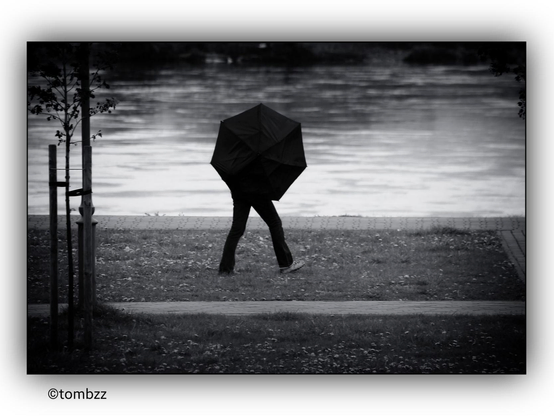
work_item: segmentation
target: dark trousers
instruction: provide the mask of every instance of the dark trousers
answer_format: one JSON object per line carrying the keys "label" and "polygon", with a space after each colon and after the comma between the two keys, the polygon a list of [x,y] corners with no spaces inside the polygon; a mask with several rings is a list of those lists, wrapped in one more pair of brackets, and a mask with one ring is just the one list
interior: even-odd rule
{"label": "dark trousers", "polygon": [[267,225],[268,225],[279,267],[288,267],[294,262],[290,251],[285,241],[284,233],[281,220],[272,201],[268,198],[244,198],[235,196],[233,199],[233,219],[231,228],[226,240],[221,261],[219,268],[219,272],[229,272],[233,271],[235,264],[235,252],[239,241],[245,231],[246,226],[251,207],[256,211]]}

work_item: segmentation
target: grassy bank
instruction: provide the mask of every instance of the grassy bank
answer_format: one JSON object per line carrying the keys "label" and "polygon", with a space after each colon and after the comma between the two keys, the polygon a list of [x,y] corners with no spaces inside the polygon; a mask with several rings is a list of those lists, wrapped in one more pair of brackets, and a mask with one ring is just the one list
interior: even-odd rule
{"label": "grassy bank", "polygon": [[[79,340],[74,351],[49,351],[48,320],[36,318],[29,319],[28,332],[28,372],[34,374],[57,373],[150,374],[154,373],[279,374],[494,374],[500,373],[523,374],[526,370],[525,345],[525,317],[483,317],[445,316],[368,317],[362,316],[333,317],[286,313],[241,317],[200,315],[184,316],[163,316],[127,315],[108,308],[102,308],[95,318],[95,349],[90,353],[83,352]],[[77,330],[78,340],[82,339],[80,330]]]}
{"label": "grassy bank", "polygon": [[[495,232],[469,232],[442,228],[423,232],[401,231],[314,231],[286,230],[287,241],[295,257],[305,259],[306,265],[300,272],[289,275],[279,274],[268,230],[248,231],[239,244],[237,252],[237,275],[219,277],[217,270],[227,231],[157,231],[101,230],[97,233],[97,296],[100,301],[161,301],[306,300],[524,300],[526,286],[521,282],[503,250]],[[48,231],[30,230],[28,238],[28,303],[45,303],[49,302],[49,242]],[[63,253],[63,236],[60,232],[60,296],[63,303],[67,298],[66,259]]]}
{"label": "grassy bank", "polygon": [[[202,315],[164,316],[127,315],[103,306],[94,319],[94,348],[89,354],[83,351],[82,319],[76,318],[76,350],[67,351],[66,317],[60,317],[60,351],[50,351],[48,319],[28,318],[28,373],[111,373],[340,374],[440,374],[525,373],[525,317],[395,316],[316,316],[288,313],[239,317]],[[247,231],[237,250],[237,275],[219,277],[217,270],[226,231],[154,231],[100,230],[97,236],[97,293],[99,301],[282,300],[524,300],[525,287],[508,261],[495,232],[468,232],[443,228],[422,232],[398,231],[287,231],[287,240],[295,256],[303,258],[307,264],[300,272],[290,275],[279,275],[268,231]],[[30,303],[48,303],[49,244],[47,231],[28,230],[28,299]],[[67,293],[65,257],[60,254],[60,287],[63,303]]]}

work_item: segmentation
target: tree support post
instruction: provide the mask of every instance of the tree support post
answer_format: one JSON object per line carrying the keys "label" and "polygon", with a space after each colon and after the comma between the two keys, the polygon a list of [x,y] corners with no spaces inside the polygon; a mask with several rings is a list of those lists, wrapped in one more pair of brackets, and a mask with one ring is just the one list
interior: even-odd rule
{"label": "tree support post", "polygon": [[[85,261],[84,257],[85,253],[84,242],[84,232],[83,228],[84,220],[84,200],[78,210],[82,217],[77,220],[77,231],[78,251],[77,255],[79,264],[79,309],[84,310],[85,288],[85,266],[84,268]],[[92,306],[93,310],[96,305],[96,229],[96,225],[98,223],[93,216],[91,222],[92,226],[91,235],[92,240],[91,245],[92,256],[91,265],[92,282],[91,286]],[[94,206],[91,199],[91,216],[94,215]]]}
{"label": "tree support post", "polygon": [[51,345],[53,350],[57,349],[58,343],[58,237],[57,232],[58,226],[57,209],[58,211],[57,194],[57,152],[56,145],[49,145],[49,195],[50,201],[49,205],[50,227],[50,331]]}
{"label": "tree support post", "polygon": [[[86,91],[82,98],[81,108],[82,112],[82,128],[81,132],[82,146],[82,164],[84,169],[87,162],[85,160],[85,149],[90,146],[90,98],[88,93],[90,85],[89,66],[89,44],[85,42],[80,45],[80,56],[81,66],[79,74],[83,91]],[[78,265],[79,302],[81,310],[84,306],[84,288],[85,284],[84,279],[84,235],[83,228],[85,195],[83,195],[79,209],[81,217],[77,222],[78,228]],[[92,258],[92,307],[96,306],[96,275],[95,270],[96,248],[96,227],[97,221],[92,218],[92,244],[91,248]],[[83,194],[87,188],[85,184],[85,169],[83,172]],[[92,201],[92,197],[88,195],[90,197],[91,211],[92,216],[95,210]],[[92,184],[92,172],[88,179]]]}
{"label": "tree support post", "polygon": [[82,206],[83,210],[82,226],[83,230],[83,277],[84,283],[83,287],[84,291],[84,323],[85,349],[91,350],[93,341],[92,333],[93,317],[93,247],[92,224],[92,199],[91,195],[92,181],[92,146],[87,146],[83,148],[83,157],[84,161],[83,170],[83,202]]}
{"label": "tree support post", "polygon": [[[79,209],[81,216],[76,222],[78,227],[78,293],[79,303],[78,308],[83,311],[84,308],[84,288],[85,284],[84,277],[84,232],[83,228],[84,220],[84,203],[82,203]],[[96,251],[96,226],[99,222],[92,217],[92,228],[91,232],[92,240],[91,246],[92,254],[92,306],[93,308],[97,305],[96,288],[96,271],[95,267]],[[93,215],[95,210],[94,206],[92,204],[91,215]]]}

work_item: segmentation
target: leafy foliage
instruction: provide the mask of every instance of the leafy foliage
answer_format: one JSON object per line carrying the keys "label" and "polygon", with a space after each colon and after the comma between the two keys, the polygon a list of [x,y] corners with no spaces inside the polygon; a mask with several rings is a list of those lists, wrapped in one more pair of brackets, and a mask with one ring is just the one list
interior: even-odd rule
{"label": "leafy foliage", "polygon": [[[109,55],[104,52],[95,57],[92,71],[89,76],[89,85],[83,86],[80,78],[81,64],[80,54],[84,53],[82,44],[66,43],[56,42],[58,43],[43,43],[35,45],[31,48],[32,57],[29,72],[41,79],[43,85],[29,85],[28,90],[28,109],[31,114],[45,116],[48,121],[57,120],[63,128],[56,131],[55,136],[58,140],[58,145],[65,142],[72,144],[78,144],[72,138],[77,127],[84,117],[91,117],[97,114],[110,113],[117,106],[117,99],[113,97],[107,98],[103,101],[98,102],[90,108],[88,114],[82,114],[82,104],[85,97],[92,99],[96,98],[96,93],[100,88],[110,89],[102,73],[111,66],[111,62],[106,59],[113,59],[113,54]],[[102,134],[97,133],[91,137],[94,139]]]}
{"label": "leafy foliage", "polygon": [[490,61],[489,71],[496,77],[506,74],[511,74],[515,75],[514,79],[519,83],[523,83],[523,86],[520,88],[518,105],[519,109],[518,116],[525,120],[526,115],[526,89],[525,85],[526,79],[525,43],[504,43],[492,43],[482,47],[479,52],[480,56]]}

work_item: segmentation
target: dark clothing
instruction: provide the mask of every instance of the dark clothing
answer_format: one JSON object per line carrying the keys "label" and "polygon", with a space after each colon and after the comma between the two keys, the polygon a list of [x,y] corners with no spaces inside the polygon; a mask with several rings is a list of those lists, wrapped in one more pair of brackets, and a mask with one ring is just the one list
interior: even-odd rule
{"label": "dark clothing", "polygon": [[253,161],[245,168],[241,172],[234,176],[229,178],[227,183],[233,195],[233,198],[250,199],[258,197],[269,198],[269,196],[271,185],[262,165],[259,158],[258,158]]}
{"label": "dark clothing", "polygon": [[285,241],[284,233],[281,220],[272,201],[267,197],[239,193],[233,192],[233,220],[231,228],[226,240],[221,261],[219,268],[219,273],[229,273],[234,270],[235,262],[235,252],[239,241],[244,233],[251,207],[253,207],[268,226],[270,231],[274,249],[279,267],[288,267],[294,262],[290,251]]}

